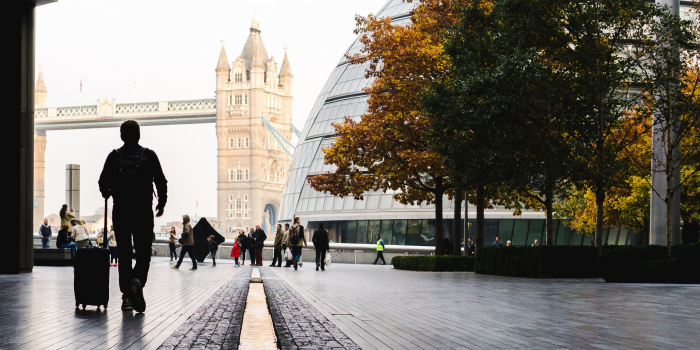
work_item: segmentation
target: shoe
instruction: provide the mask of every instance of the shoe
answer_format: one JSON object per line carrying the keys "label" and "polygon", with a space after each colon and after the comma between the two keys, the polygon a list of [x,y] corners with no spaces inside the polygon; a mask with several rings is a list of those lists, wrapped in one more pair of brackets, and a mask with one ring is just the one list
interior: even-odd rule
{"label": "shoe", "polygon": [[275,266],[277,267],[281,267],[281,263],[280,265]]}
{"label": "shoe", "polygon": [[298,263],[299,267],[303,267],[303,262],[299,262],[301,263]]}
{"label": "shoe", "polygon": [[241,266],[245,265],[244,261],[242,264],[241,262]]}
{"label": "shoe", "polygon": [[216,267],[216,264],[213,264],[212,267]]}
{"label": "shoe", "polygon": [[171,256],[170,261],[173,261],[173,258]]}
{"label": "shoe", "polygon": [[292,266],[290,265],[286,265],[282,267],[288,268]]}
{"label": "shoe", "polygon": [[319,271],[320,265],[318,264],[316,264],[316,271]]}
{"label": "shoe", "polygon": [[136,312],[143,313],[146,308],[146,303],[143,294],[143,289],[141,283],[139,279],[134,279],[131,283],[131,288],[133,293],[134,299],[132,303],[133,308]]}
{"label": "shoe", "polygon": [[321,268],[321,271],[325,271],[325,268]]}
{"label": "shoe", "polygon": [[384,263],[383,261],[382,265],[386,265],[385,261]]}
{"label": "shoe", "polygon": [[239,267],[239,264],[234,264],[234,267]]}
{"label": "shoe", "polygon": [[179,266],[175,265],[177,266],[173,266],[170,268],[178,270],[179,268]]}
{"label": "shoe", "polygon": [[191,267],[193,268],[188,269],[194,271],[198,269],[195,267]]}
{"label": "shoe", "polygon": [[375,263],[371,263],[374,265],[376,265],[376,261]]}
{"label": "shoe", "polygon": [[123,301],[121,308],[123,310],[133,310],[133,306],[131,302],[128,298],[124,298]]}
{"label": "shoe", "polygon": [[114,266],[117,267],[118,267],[118,264],[115,263]]}
{"label": "shoe", "polygon": [[275,267],[275,265],[273,264],[271,265],[268,266],[270,267]]}

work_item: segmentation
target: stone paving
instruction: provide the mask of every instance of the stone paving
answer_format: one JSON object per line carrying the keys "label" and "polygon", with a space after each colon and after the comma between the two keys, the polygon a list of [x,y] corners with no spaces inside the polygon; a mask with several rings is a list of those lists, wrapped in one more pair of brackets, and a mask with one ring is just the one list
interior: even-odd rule
{"label": "stone paving", "polygon": [[700,349],[700,286],[635,284],[608,284],[599,279],[545,280],[479,275],[472,273],[440,273],[401,271],[389,266],[334,264],[323,272],[316,272],[310,262],[296,272],[290,268],[273,268],[274,273],[286,282],[318,311],[336,326],[362,349],[673,349]]}
{"label": "stone paving", "polygon": [[[174,332],[158,349],[162,350],[183,349],[238,349],[239,342],[250,281],[251,267],[244,266],[237,269],[238,273],[217,291]],[[228,265],[219,265],[223,267]]]}
{"label": "stone paving", "polygon": [[[282,350],[293,349],[361,349],[321,313],[295,291],[284,281],[278,278],[270,267],[260,268],[266,295],[268,299],[268,305],[275,329],[279,346]],[[277,267],[275,271],[282,269]]]}

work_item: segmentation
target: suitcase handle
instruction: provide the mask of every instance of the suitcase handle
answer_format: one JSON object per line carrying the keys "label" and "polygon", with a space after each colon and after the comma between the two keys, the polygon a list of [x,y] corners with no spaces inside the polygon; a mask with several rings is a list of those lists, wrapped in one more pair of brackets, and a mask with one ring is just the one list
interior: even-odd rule
{"label": "suitcase handle", "polygon": [[108,203],[108,198],[105,198],[105,209],[104,222],[103,241],[103,246],[106,247],[108,246],[107,238],[108,236],[107,226],[108,215],[107,217],[108,211],[107,205]]}

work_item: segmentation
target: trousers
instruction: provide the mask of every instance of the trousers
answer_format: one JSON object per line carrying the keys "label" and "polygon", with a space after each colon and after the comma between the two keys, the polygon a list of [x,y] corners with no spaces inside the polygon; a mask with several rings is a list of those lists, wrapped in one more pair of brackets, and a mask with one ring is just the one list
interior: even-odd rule
{"label": "trousers", "polygon": [[48,238],[41,238],[42,246],[43,249],[49,249],[50,247],[50,239]]}
{"label": "trousers", "polygon": [[178,258],[176,248],[176,246],[174,242],[169,242],[170,257],[172,260],[173,256],[176,260]]}
{"label": "trousers", "polygon": [[320,264],[322,269],[326,268],[325,267],[325,262],[326,252],[328,252],[324,249],[316,249],[316,264],[318,265]]}
{"label": "trousers", "polygon": [[374,262],[375,265],[379,259],[381,259],[383,264],[386,264],[383,255],[383,251],[377,251],[377,256]]}
{"label": "trousers", "polygon": [[248,253],[251,265],[255,265],[256,263],[256,261],[255,248],[248,248]]}
{"label": "trousers", "polygon": [[271,266],[273,266],[277,264],[277,266],[281,266],[282,261],[281,248],[280,249],[276,248],[274,248],[273,253],[273,260],[271,264]]}
{"label": "trousers", "polygon": [[185,255],[185,253],[187,253],[191,259],[193,264],[193,268],[197,269],[197,262],[194,255],[194,246],[182,246],[180,253],[180,256],[177,264],[176,265],[178,268],[182,263],[183,259]]}
{"label": "trousers", "polygon": [[[113,208],[113,217],[115,236],[117,243],[117,255],[121,258],[118,266],[120,291],[126,295],[132,294],[131,285],[131,281],[138,278],[143,288],[146,284],[151,260],[154,220],[153,212],[149,202],[147,207],[136,205],[119,205],[115,204]],[[132,254],[134,254],[135,263],[132,267]]]}
{"label": "trousers", "polygon": [[262,262],[263,260],[262,256],[263,248],[255,248],[255,256],[256,264],[260,266],[262,266]]}

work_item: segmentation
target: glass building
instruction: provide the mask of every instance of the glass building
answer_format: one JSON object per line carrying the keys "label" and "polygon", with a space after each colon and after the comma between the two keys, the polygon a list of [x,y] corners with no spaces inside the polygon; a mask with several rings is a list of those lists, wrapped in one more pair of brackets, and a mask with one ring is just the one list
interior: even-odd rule
{"label": "glass building", "polygon": [[[361,201],[349,197],[341,198],[315,191],[307,182],[307,177],[335,170],[333,166],[324,164],[324,148],[330,146],[335,135],[331,123],[340,122],[346,115],[358,120],[367,109],[368,96],[362,90],[373,81],[363,76],[368,65],[351,65],[345,58],[345,54],[358,53],[362,46],[358,36],[343,55],[321,91],[305,123],[291,163],[283,194],[281,210],[281,221],[290,223],[295,216],[300,217],[302,224],[313,231],[323,221],[333,243],[375,243],[374,238],[378,232],[387,244],[425,246],[434,246],[434,205],[404,205],[392,199],[393,192],[366,193]],[[531,245],[535,239],[542,243],[544,237],[545,217],[543,213],[524,211],[522,216],[514,217],[512,211],[501,208],[494,208],[485,212],[485,243],[490,244],[498,234],[503,242],[510,240],[516,245]],[[406,3],[401,0],[389,0],[378,13],[378,17],[391,17],[394,24],[409,24],[410,12],[416,3]],[[554,224],[555,235],[554,242],[558,245],[573,245],[590,244],[592,237],[573,232],[557,219]],[[642,238],[641,234],[631,233],[627,230],[613,229],[604,232],[604,244],[639,244]],[[452,240],[453,202],[444,197],[444,235]],[[471,206],[468,211],[470,236],[475,237],[475,210]]]}

